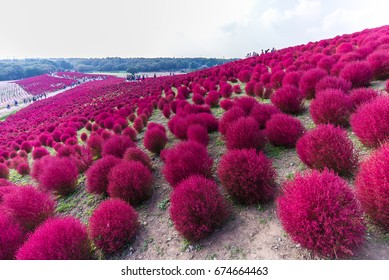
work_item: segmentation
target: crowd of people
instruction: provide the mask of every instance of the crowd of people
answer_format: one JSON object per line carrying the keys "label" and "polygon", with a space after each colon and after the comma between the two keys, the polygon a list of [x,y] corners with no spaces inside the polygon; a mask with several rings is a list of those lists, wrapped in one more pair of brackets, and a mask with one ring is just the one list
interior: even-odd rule
{"label": "crowd of people", "polygon": [[[47,94],[45,93],[38,95],[26,98],[23,99],[23,104],[26,104],[37,101],[44,98],[47,98]],[[15,101],[14,99],[13,104],[16,108],[19,104],[20,103],[16,100]],[[9,104],[7,104],[7,109],[10,109],[11,107],[11,105]]]}
{"label": "crowd of people", "polygon": [[[277,50],[273,47],[272,49],[265,49],[267,50],[262,49],[261,51],[261,55],[266,54],[270,52],[274,52]],[[250,57],[259,56],[260,54],[255,51],[251,52],[253,53],[247,53],[246,58]]]}

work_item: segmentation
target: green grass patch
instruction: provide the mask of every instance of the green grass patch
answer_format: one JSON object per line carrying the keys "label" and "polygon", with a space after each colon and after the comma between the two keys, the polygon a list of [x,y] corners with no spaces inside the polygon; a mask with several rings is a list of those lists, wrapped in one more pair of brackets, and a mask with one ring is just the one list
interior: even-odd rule
{"label": "green grass patch", "polygon": [[273,158],[280,158],[282,152],[286,150],[286,148],[284,147],[277,147],[270,144],[266,144],[264,150],[265,153],[268,157]]}

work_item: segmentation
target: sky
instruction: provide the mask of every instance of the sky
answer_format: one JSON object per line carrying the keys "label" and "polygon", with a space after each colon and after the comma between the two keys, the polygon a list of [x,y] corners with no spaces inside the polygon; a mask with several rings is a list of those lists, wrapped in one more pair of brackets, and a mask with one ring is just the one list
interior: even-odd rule
{"label": "sky", "polygon": [[389,8],[389,1],[378,0],[201,0],[24,0],[0,0],[0,58],[113,57],[199,57],[240,58],[253,51],[257,52],[274,47],[278,49],[342,35],[389,24],[388,12]]}

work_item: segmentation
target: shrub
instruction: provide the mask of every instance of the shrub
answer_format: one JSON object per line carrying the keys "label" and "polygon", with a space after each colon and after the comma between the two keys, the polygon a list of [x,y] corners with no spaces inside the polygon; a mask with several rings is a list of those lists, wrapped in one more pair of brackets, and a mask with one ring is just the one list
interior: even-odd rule
{"label": "shrub", "polygon": [[389,211],[388,207],[389,203],[389,145],[386,144],[376,151],[366,160],[361,165],[359,171],[356,177],[356,186],[357,196],[361,202],[364,211],[375,221],[385,228],[385,230],[389,230]]}
{"label": "shrub", "polygon": [[356,62],[351,62],[347,64],[346,65],[341,71],[339,75],[342,78],[351,82],[353,87],[355,88],[360,87],[369,86],[370,83],[373,77],[373,72],[369,63],[364,61],[354,61]]}
{"label": "shrub", "polygon": [[35,231],[18,251],[16,257],[19,260],[74,260],[91,259],[90,247],[86,227],[78,220],[72,217],[50,218]]}
{"label": "shrub", "polygon": [[234,107],[235,106],[242,108],[245,114],[245,115],[249,115],[251,111],[258,102],[257,101],[255,98],[246,96],[247,97],[243,97],[235,99],[234,103]]}
{"label": "shrub", "polygon": [[376,147],[389,140],[389,97],[381,97],[375,99],[370,102],[361,105],[355,113],[351,115],[351,119],[350,123],[353,131],[362,143],[367,146],[372,147]]}
{"label": "shrub", "polygon": [[125,153],[123,159],[129,161],[137,161],[141,163],[145,166],[151,170],[152,170],[152,163],[150,157],[144,152],[138,148],[134,147],[130,148],[128,148]]}
{"label": "shrub", "polygon": [[315,68],[313,69],[307,70],[302,76],[299,82],[299,89],[300,91],[306,99],[311,99],[315,97],[315,88],[317,83],[328,74],[321,68]]}
{"label": "shrub", "polygon": [[142,132],[142,131],[144,127],[144,121],[141,119],[143,118],[137,117],[134,121],[133,127],[138,133]]}
{"label": "shrub", "polygon": [[32,231],[38,226],[42,223],[48,218],[54,215],[55,206],[55,202],[48,194],[41,192],[37,190],[31,186],[25,187],[18,187],[8,194],[3,197],[3,201],[2,206],[5,211],[9,214],[13,221],[17,222],[25,231]]}
{"label": "shrub", "polygon": [[287,85],[286,85],[276,91],[275,92],[275,93],[271,95],[271,102],[284,113],[293,114],[297,114],[301,113],[304,109],[304,103],[303,96],[297,88],[293,86]]}
{"label": "shrub", "polygon": [[136,161],[123,161],[113,167],[112,168],[108,176],[108,180],[109,182],[107,191],[110,197],[119,198],[128,202],[133,205],[137,205],[151,197],[153,190],[152,184],[153,182],[153,177],[151,171],[141,163]]}
{"label": "shrub", "polygon": [[192,141],[185,141],[179,143],[170,149],[164,150],[164,154],[161,156],[165,163],[163,169],[163,173],[166,179],[172,187],[176,186],[183,180],[187,178],[192,175],[201,175],[207,178],[212,178],[212,168],[213,160],[209,155],[206,148],[202,145],[196,142]]}
{"label": "shrub", "polygon": [[322,256],[332,258],[342,258],[353,254],[353,250],[362,244],[364,240],[365,228],[361,209],[351,189],[346,182],[331,172],[326,170],[322,173],[316,171],[303,175],[298,174],[293,181],[286,182],[283,188],[283,192],[277,200],[278,213],[283,227],[294,241]]}
{"label": "shrub", "polygon": [[330,89],[317,93],[316,98],[312,102],[310,106],[310,113],[313,120],[316,124],[325,124],[330,123],[335,125],[346,126],[349,124],[349,119],[352,109],[353,104],[348,95],[343,92],[339,90],[331,89]]}
{"label": "shrub", "polygon": [[379,80],[383,80],[389,78],[389,50],[387,49],[385,50],[378,50],[372,53],[367,57],[367,61],[368,61],[371,67],[374,74],[375,79]]}
{"label": "shrub", "polygon": [[20,149],[26,151],[28,153],[30,153],[31,152],[33,147],[32,145],[29,141],[26,141],[22,142]]}
{"label": "shrub", "polygon": [[205,99],[205,103],[209,105],[209,106],[213,108],[218,106],[220,97],[221,97],[219,92],[212,90],[208,93],[208,94]]}
{"label": "shrub", "polygon": [[96,134],[91,134],[91,135],[87,141],[87,145],[91,150],[95,157],[101,157],[102,146],[104,141],[102,137],[100,135]]}
{"label": "shrub", "polygon": [[201,144],[205,146],[207,146],[209,141],[209,138],[207,130],[203,125],[198,124],[194,124],[189,126],[187,131],[187,135],[188,141],[191,141],[192,140]]}
{"label": "shrub", "polygon": [[223,110],[227,111],[233,106],[233,102],[229,99],[224,99],[220,101],[220,106]]}
{"label": "shrub", "polygon": [[303,134],[305,130],[304,127],[299,119],[283,114],[274,114],[266,123],[266,131],[265,129],[266,136],[270,143],[275,146],[283,146],[289,148],[295,147],[297,141]]}
{"label": "shrub", "polygon": [[86,174],[86,188],[89,193],[100,194],[106,194],[108,186],[108,175],[114,166],[121,162],[119,158],[109,155],[107,155],[101,159],[97,160],[88,170]]}
{"label": "shrub", "polygon": [[336,89],[342,91],[346,93],[350,90],[352,86],[351,82],[342,78],[331,76],[326,76],[317,83],[315,88],[316,92],[318,92],[330,89]]}
{"label": "shrub", "polygon": [[111,254],[119,252],[124,246],[134,238],[139,228],[138,214],[129,204],[119,199],[108,199],[100,204],[97,209],[95,209],[89,220],[89,231],[91,238],[96,246],[106,253]]}
{"label": "shrub", "polygon": [[350,95],[350,99],[353,105],[353,109],[354,111],[360,107],[360,105],[361,105],[370,101],[378,97],[378,93],[373,89],[369,88],[359,88],[351,90]]}
{"label": "shrub", "polygon": [[123,157],[125,151],[130,147],[135,147],[135,143],[128,137],[120,135],[114,135],[102,145],[102,156],[111,155],[121,158]]}
{"label": "shrub", "polygon": [[213,181],[204,177],[197,175],[193,175],[181,182],[174,190],[171,196],[170,202],[171,204],[170,211],[170,215],[177,231],[189,241],[198,241],[208,236],[223,225],[228,217],[229,213],[227,205],[224,201],[223,197],[218,190],[217,184]]}
{"label": "shrub", "polygon": [[[171,113],[170,107],[167,103],[166,105],[164,105],[162,112],[164,116],[164,117],[168,119],[170,117]],[[139,127],[137,130],[140,129]],[[135,122],[134,125],[135,127]]]}
{"label": "shrub", "polygon": [[122,132],[122,135],[131,138],[131,140],[135,142],[137,139],[137,133],[134,128],[130,127],[125,128]]}
{"label": "shrub", "polygon": [[338,127],[329,124],[327,125],[320,125],[316,128],[308,132],[299,139],[296,145],[297,153],[302,162],[306,164],[310,168],[321,170],[327,168],[332,170],[341,175],[351,175],[357,167],[358,159],[351,141],[347,136],[346,131]]}
{"label": "shrub", "polygon": [[153,127],[155,128],[147,129],[144,136],[144,140],[143,142],[146,149],[153,153],[159,154],[160,152],[165,146],[168,140],[167,136],[165,131],[157,127]]}
{"label": "shrub", "polygon": [[197,93],[193,94],[192,100],[194,104],[200,105],[204,104],[205,101],[203,96],[201,94]]}
{"label": "shrub", "polygon": [[225,112],[219,122],[219,132],[223,135],[225,135],[227,131],[227,129],[233,122],[237,120],[241,117],[245,117],[246,114],[245,113],[242,108],[238,107],[233,107],[226,112]]}
{"label": "shrub", "polygon": [[273,114],[277,114],[282,112],[279,109],[273,105],[269,104],[263,104],[257,103],[253,108],[250,114],[250,116],[254,118],[257,122],[258,124],[260,129],[264,129],[265,127],[266,122],[270,119]]}
{"label": "shrub", "polygon": [[231,126],[227,129],[226,138],[226,145],[228,149],[246,149],[253,148],[258,150],[263,148],[265,144],[266,140],[264,132],[260,130],[256,121],[253,117],[243,117],[231,124]]}
{"label": "shrub", "polygon": [[59,195],[67,195],[73,192],[77,185],[78,176],[78,172],[76,164],[70,159],[66,157],[61,158],[48,156],[42,159],[46,159],[48,160],[42,161],[43,165],[39,177],[38,175],[39,187],[43,190],[48,191],[52,191]]}
{"label": "shrub", "polygon": [[35,160],[39,159],[45,156],[50,154],[47,149],[46,149],[43,147],[35,147],[33,150],[32,154],[32,158]]}
{"label": "shrub", "polygon": [[0,212],[0,229],[1,227],[0,236],[0,260],[10,260],[15,259],[15,254],[18,249],[23,243],[25,235],[23,231],[18,224],[13,222],[5,213]]}
{"label": "shrub", "polygon": [[6,164],[2,164],[1,162],[0,167],[0,178],[8,179],[9,177],[9,169],[7,165]]}
{"label": "shrub", "polygon": [[223,155],[218,166],[217,171],[218,176],[223,186],[232,198],[243,204],[251,204],[264,203],[274,198],[276,186],[275,181],[276,174],[272,166],[272,162],[261,152],[257,153],[254,149],[248,150],[244,149],[242,150],[232,150]]}
{"label": "shrub", "polygon": [[17,168],[17,172],[21,175],[23,176],[29,174],[30,172],[30,168],[27,162],[22,162],[24,163],[19,164]]}

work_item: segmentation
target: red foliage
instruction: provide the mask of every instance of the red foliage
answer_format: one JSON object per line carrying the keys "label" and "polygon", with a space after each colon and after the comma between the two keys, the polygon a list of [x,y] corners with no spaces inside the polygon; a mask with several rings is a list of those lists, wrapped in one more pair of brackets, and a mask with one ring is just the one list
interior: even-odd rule
{"label": "red foliage", "polygon": [[356,177],[356,185],[357,195],[365,212],[375,221],[381,225],[385,230],[389,230],[389,211],[388,207],[389,203],[389,145],[386,144],[376,151],[366,160],[361,165],[359,171]]}
{"label": "red foliage", "polygon": [[384,96],[375,99],[371,101],[360,106],[356,112],[351,115],[351,119],[350,123],[353,131],[362,143],[367,146],[372,147],[376,147],[389,140],[389,97]]}
{"label": "red foliage", "polygon": [[198,124],[193,124],[188,127],[187,134],[188,141],[192,141],[192,140],[201,144],[205,146],[207,146],[209,141],[209,137],[208,135],[207,128],[202,125]]}
{"label": "red foliage", "polygon": [[228,149],[248,149],[253,148],[259,150],[263,148],[265,144],[266,140],[265,135],[263,131],[259,129],[258,124],[253,117],[243,117],[231,124],[231,126],[227,129],[226,138],[226,145]]}
{"label": "red foliage", "polygon": [[37,178],[36,178],[39,182],[39,187],[43,190],[48,191],[52,191],[57,194],[62,195],[67,195],[73,192],[77,186],[78,174],[78,170],[76,164],[70,159],[66,157],[61,158],[49,156],[47,156],[38,161],[44,165],[41,167],[40,172]]}
{"label": "red foliage", "polygon": [[121,162],[119,158],[109,155],[108,155],[98,160],[90,167],[86,173],[86,188],[89,193],[102,194],[106,194],[108,186],[108,175],[114,166]]}
{"label": "red foliage", "polygon": [[294,180],[285,183],[282,194],[277,200],[278,213],[283,227],[293,240],[308,249],[313,251],[323,257],[336,258],[341,258],[352,255],[354,250],[364,242],[365,227],[360,206],[347,182],[337,176],[333,173],[326,170],[322,173],[316,171],[303,175],[298,174]]}
{"label": "red foliage", "polygon": [[17,172],[21,175],[23,176],[29,174],[30,172],[30,168],[27,162],[22,162],[24,163],[19,164],[17,168]]}
{"label": "red foliage", "polygon": [[144,136],[144,140],[143,142],[146,149],[153,153],[159,154],[162,149],[164,149],[165,146],[168,140],[165,130],[161,129],[157,127],[153,127],[147,129]]}
{"label": "red foliage", "polygon": [[354,61],[356,62],[351,62],[347,64],[346,65],[341,71],[339,75],[342,79],[349,80],[352,84],[353,88],[368,86],[373,78],[373,72],[369,63],[364,61]]}
{"label": "red foliage", "polygon": [[217,107],[219,105],[220,93],[217,91],[212,90],[212,91],[209,92],[205,99],[205,103],[209,105],[209,106],[213,108],[213,107]]}
{"label": "red foliage", "polygon": [[123,161],[113,167],[110,172],[108,176],[109,185],[107,191],[110,197],[123,199],[133,205],[137,205],[146,200],[152,195],[153,191],[152,182],[153,184],[153,177],[151,171],[145,166],[141,163],[136,161]]}
{"label": "red foliage", "polygon": [[271,102],[284,113],[293,114],[297,114],[301,113],[304,109],[304,97],[296,87],[288,85],[286,85],[276,91],[275,92],[275,93],[271,95]]}
{"label": "red foliage", "polygon": [[200,105],[204,104],[205,101],[203,96],[200,94],[196,93],[194,94],[193,95],[192,100],[194,104]]}
{"label": "red foliage", "polygon": [[382,50],[378,50],[372,53],[367,57],[367,61],[368,61],[371,67],[374,74],[374,78],[378,80],[384,80],[388,78],[389,78],[389,49],[386,49]]}
{"label": "red foliage", "polygon": [[26,141],[22,142],[22,143],[20,147],[20,149],[26,151],[28,153],[30,153],[33,147],[32,145],[29,141]]}
{"label": "red foliage", "polygon": [[350,98],[353,105],[353,109],[354,111],[360,107],[360,105],[361,105],[370,101],[378,97],[378,94],[374,89],[370,88],[358,88],[350,91]]}
{"label": "red foliage", "polygon": [[233,106],[233,102],[229,99],[224,99],[220,101],[220,106],[223,110],[227,111]]}
{"label": "red foliage", "polygon": [[257,122],[260,129],[264,129],[265,127],[266,122],[270,119],[273,114],[277,114],[282,112],[278,108],[273,105],[269,104],[267,104],[257,103],[253,108],[250,114],[250,116],[254,118]]}
{"label": "red foliage", "polygon": [[0,178],[8,179],[9,177],[9,169],[7,165],[6,164],[2,164],[1,162],[0,167]]}
{"label": "red foliage", "polygon": [[121,135],[114,135],[102,145],[102,156],[111,155],[121,158],[123,157],[125,151],[130,147],[135,147],[135,143],[128,137]]}
{"label": "red foliage", "polygon": [[170,202],[171,204],[170,211],[170,215],[177,231],[189,241],[197,241],[203,239],[222,226],[225,222],[229,215],[229,211],[227,205],[219,191],[217,185],[214,181],[198,175],[193,175],[180,183],[174,190],[171,196]]}
{"label": "red foliage", "polygon": [[141,163],[145,166],[151,170],[152,170],[152,163],[150,157],[144,152],[138,148],[134,147],[127,149],[123,157],[124,160],[131,161],[137,161]]}
{"label": "red foliage", "polygon": [[266,136],[270,143],[275,146],[283,146],[289,148],[295,147],[297,141],[303,134],[305,130],[304,127],[299,119],[290,116],[285,114],[274,114],[266,123],[266,131],[265,129]]}
{"label": "red foliage", "polygon": [[223,155],[218,166],[217,171],[218,176],[223,186],[234,199],[240,203],[245,204],[251,204],[264,203],[270,200],[274,197],[276,188],[275,180],[276,174],[272,166],[272,162],[261,152],[258,153],[253,149],[248,150],[244,149],[242,150],[232,150]]}
{"label": "red foliage", "polygon": [[350,90],[352,86],[351,82],[342,78],[331,76],[326,76],[317,83],[315,88],[316,92],[325,91],[323,90],[332,89],[336,89],[342,91],[346,93]]}
{"label": "red foliage", "polygon": [[91,134],[88,140],[87,141],[87,145],[91,150],[94,155],[98,157],[101,157],[102,146],[104,141],[102,137],[100,135],[96,134]]}
{"label": "red foliage", "polygon": [[9,193],[3,196],[3,200],[2,207],[8,215],[26,231],[32,231],[49,217],[54,216],[55,204],[54,200],[47,194],[39,191],[30,185],[26,187],[18,187]]}
{"label": "red foliage", "polygon": [[299,82],[299,89],[303,95],[306,99],[311,99],[315,97],[315,88],[317,83],[326,76],[327,76],[327,74],[323,69],[319,68],[316,68],[305,71],[301,78]]}
{"label": "red foliage", "polygon": [[316,128],[309,131],[299,139],[296,145],[297,153],[302,162],[306,164],[309,167],[314,169],[323,170],[327,168],[336,172],[341,175],[351,175],[356,169],[358,161],[358,157],[354,150],[353,144],[347,136],[347,131],[329,124],[327,125],[320,125]]}
{"label": "red foliage", "polygon": [[143,122],[142,118],[138,117],[134,120],[133,128],[139,133],[142,132],[143,129],[145,125],[144,124],[144,120]]}
{"label": "red foliage", "polygon": [[47,155],[49,155],[49,154],[48,150],[43,147],[35,147],[33,150],[32,154],[32,158],[35,160],[39,159]]}
{"label": "red foliage", "polygon": [[185,141],[179,143],[170,149],[164,150],[162,157],[164,161],[163,173],[166,179],[172,187],[176,187],[181,181],[192,175],[201,175],[207,178],[212,178],[212,168],[213,160],[209,155],[206,148],[202,145],[193,141]]}
{"label": "red foliage", "polygon": [[119,199],[108,199],[100,204],[97,209],[95,209],[89,220],[89,230],[90,236],[97,248],[101,249],[105,253],[111,254],[119,252],[122,248],[134,238],[139,228],[138,214],[129,204]]}
{"label": "red foliage", "polygon": [[219,132],[223,135],[225,135],[227,131],[227,129],[230,125],[241,117],[245,117],[246,115],[242,108],[235,106],[233,106],[233,107],[223,114],[223,115],[219,122]]}
{"label": "red foliage", "polygon": [[85,226],[78,220],[72,217],[50,218],[35,231],[18,251],[16,257],[19,260],[81,260],[90,259],[91,255],[87,231]]}
{"label": "red foliage", "polygon": [[258,102],[255,98],[246,96],[244,97],[243,97],[235,99],[234,103],[234,107],[236,106],[242,108],[245,114],[246,115],[250,114],[250,113],[255,106],[256,104],[257,106]]}
{"label": "red foliage", "polygon": [[10,260],[15,259],[15,254],[19,247],[23,244],[25,235],[23,231],[18,224],[13,222],[4,212],[0,212],[0,229],[1,227],[0,234],[0,260]]}
{"label": "red foliage", "polygon": [[126,136],[130,138],[135,142],[137,139],[137,133],[134,128],[130,127],[125,128],[122,132],[122,135],[125,136]]}
{"label": "red foliage", "polygon": [[316,93],[316,98],[312,102],[310,106],[310,113],[313,120],[316,124],[325,124],[330,123],[335,125],[346,126],[349,124],[349,119],[352,109],[353,105],[351,100],[348,95],[343,92],[339,90],[333,89],[327,89],[327,90]]}

